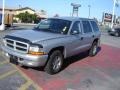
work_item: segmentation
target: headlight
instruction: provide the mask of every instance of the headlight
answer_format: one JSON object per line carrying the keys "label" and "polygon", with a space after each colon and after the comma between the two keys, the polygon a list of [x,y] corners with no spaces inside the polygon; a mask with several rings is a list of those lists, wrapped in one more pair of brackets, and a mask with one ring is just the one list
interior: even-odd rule
{"label": "headlight", "polygon": [[41,50],[43,47],[40,45],[36,44],[32,44],[31,46],[30,44],[29,53],[29,54],[34,55],[44,55],[46,54],[42,51]]}
{"label": "headlight", "polygon": [[30,46],[29,51],[38,52],[40,51],[40,48],[37,46]]}

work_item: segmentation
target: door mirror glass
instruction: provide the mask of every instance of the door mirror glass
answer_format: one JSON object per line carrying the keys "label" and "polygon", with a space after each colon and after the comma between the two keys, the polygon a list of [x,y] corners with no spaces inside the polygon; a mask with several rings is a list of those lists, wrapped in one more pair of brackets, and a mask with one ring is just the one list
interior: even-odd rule
{"label": "door mirror glass", "polygon": [[79,34],[78,30],[75,30],[70,33],[73,35]]}

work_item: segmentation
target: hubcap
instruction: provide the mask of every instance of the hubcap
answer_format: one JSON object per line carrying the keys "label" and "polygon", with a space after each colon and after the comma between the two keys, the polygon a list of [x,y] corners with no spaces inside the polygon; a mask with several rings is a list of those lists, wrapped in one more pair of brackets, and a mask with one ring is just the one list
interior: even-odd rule
{"label": "hubcap", "polygon": [[117,33],[115,33],[115,36],[119,36],[119,34]]}
{"label": "hubcap", "polygon": [[58,56],[56,56],[53,63],[53,70],[55,70],[55,71],[60,69],[61,65],[61,58]]}

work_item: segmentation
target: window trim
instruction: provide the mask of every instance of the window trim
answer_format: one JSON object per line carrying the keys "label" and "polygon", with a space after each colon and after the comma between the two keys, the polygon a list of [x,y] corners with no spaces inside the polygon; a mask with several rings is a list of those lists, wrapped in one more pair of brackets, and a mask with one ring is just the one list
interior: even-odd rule
{"label": "window trim", "polygon": [[77,22],[79,23],[79,27],[78,25],[79,29],[79,33],[77,34],[81,34],[82,32],[81,25],[81,21],[74,21],[72,24],[71,28],[70,29],[70,33],[69,31],[70,35],[72,35],[71,31],[72,32],[73,25]]}
{"label": "window trim", "polygon": [[[92,20],[90,22],[92,29],[93,32],[99,32],[100,29],[99,28],[98,23],[97,25],[96,21]],[[95,22],[98,28],[98,31],[94,31],[94,30],[93,26],[91,22]]]}

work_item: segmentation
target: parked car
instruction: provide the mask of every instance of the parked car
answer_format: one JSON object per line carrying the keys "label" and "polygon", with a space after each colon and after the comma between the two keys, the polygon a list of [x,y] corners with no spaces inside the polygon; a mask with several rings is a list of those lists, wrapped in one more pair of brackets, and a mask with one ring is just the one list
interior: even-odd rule
{"label": "parked car", "polygon": [[119,37],[120,35],[120,27],[116,27],[118,28],[115,28],[108,30],[109,35],[116,35],[114,36]]}
{"label": "parked car", "polygon": [[101,34],[97,24],[95,20],[91,19],[82,18],[76,17],[53,17],[55,18],[50,18],[43,20],[32,30],[28,30],[16,31],[15,33],[7,35],[3,38],[2,50],[6,53],[6,55],[10,57],[10,61],[13,62],[17,63],[24,66],[35,67],[43,66],[45,67],[44,69],[47,73],[51,74],[55,74],[59,72],[61,69],[64,63],[65,58],[78,54],[82,52],[89,51],[89,56],[95,56],[97,53],[97,51],[99,44]]}

